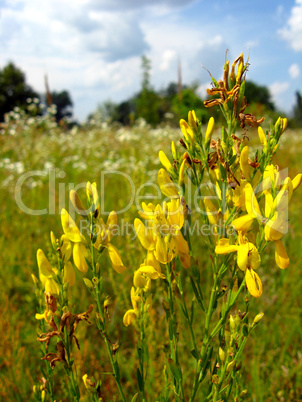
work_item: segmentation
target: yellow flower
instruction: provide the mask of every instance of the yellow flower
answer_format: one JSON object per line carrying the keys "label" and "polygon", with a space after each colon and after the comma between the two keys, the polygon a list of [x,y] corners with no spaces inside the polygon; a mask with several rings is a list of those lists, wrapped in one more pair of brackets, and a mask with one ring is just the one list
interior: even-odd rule
{"label": "yellow flower", "polygon": [[249,181],[251,180],[250,171],[250,167],[248,162],[249,152],[249,148],[250,147],[246,146],[242,149],[240,156],[240,167],[243,174],[243,175],[247,181]]}
{"label": "yellow flower", "polygon": [[183,119],[181,119],[180,122],[180,126],[182,133],[183,134],[186,141],[187,145],[193,144],[195,141],[194,134],[192,129],[187,122]]}
{"label": "yellow flower", "polygon": [[209,120],[207,127],[206,133],[205,136],[205,145],[208,146],[211,140],[213,134],[214,128],[214,126],[215,122],[213,117],[212,116]]}
{"label": "yellow flower", "polygon": [[55,279],[53,278],[57,275],[55,271],[51,266],[43,251],[39,248],[37,251],[37,260],[39,271],[39,277],[41,282],[45,289],[45,292],[49,292],[52,294],[59,294],[59,286]]}
{"label": "yellow flower", "polygon": [[111,211],[109,215],[105,225],[102,218],[98,218],[95,224],[97,235],[96,241],[93,246],[98,250],[105,248],[108,252],[111,263],[113,268],[116,272],[121,273],[126,270],[126,268],[123,263],[120,254],[118,250],[111,242],[112,239],[117,226],[117,215],[115,211]]}
{"label": "yellow flower", "polygon": [[164,169],[160,169],[158,173],[158,180],[160,189],[162,193],[168,197],[173,198],[179,197],[179,193],[178,189],[168,174]]}
{"label": "yellow flower", "polygon": [[248,290],[253,297],[260,297],[262,293],[262,284],[260,279],[255,270],[260,266],[261,260],[259,253],[257,249],[253,243],[249,242],[240,234],[238,235],[239,244],[235,245],[229,245],[229,239],[223,238],[219,240],[218,244],[215,249],[216,254],[226,254],[234,252],[237,252],[237,264],[240,269],[245,272],[246,283]]}
{"label": "yellow flower", "polygon": [[161,263],[166,264],[170,262],[178,255],[186,268],[189,266],[189,247],[181,232],[184,222],[184,210],[180,199],[172,199],[169,203],[164,202],[163,207],[159,205],[155,206],[148,206],[148,211],[146,209],[146,205],[142,206],[144,210],[141,214],[144,218],[148,212],[147,219],[148,224],[146,227],[140,219],[135,219],[134,224],[135,230],[142,245],[146,249],[154,252],[155,258]]}
{"label": "yellow flower", "polygon": [[134,287],[132,287],[131,290],[130,297],[131,295],[131,300],[133,308],[128,310],[125,314],[123,318],[123,322],[125,326],[129,326],[137,317],[139,314],[138,306],[137,304],[139,300],[140,302],[140,297],[136,295],[136,292]]}
{"label": "yellow flower", "polygon": [[166,170],[171,173],[172,171],[173,173],[173,167],[171,163],[164,152],[161,149],[159,152],[159,157],[160,161]]}
{"label": "yellow flower", "polygon": [[62,226],[64,233],[69,240],[73,242],[78,243],[82,242],[86,243],[86,241],[84,237],[81,233],[74,221],[70,216],[68,212],[63,208],[61,211],[61,220]]}
{"label": "yellow flower", "polygon": [[[265,217],[262,216],[254,191],[250,184],[245,185],[245,198],[247,214],[235,219],[232,223],[233,227],[238,231],[247,232],[253,223],[254,219],[258,220],[259,224],[265,224],[264,232],[266,241],[275,241],[275,261],[279,268],[284,269],[289,266],[289,260],[281,240],[287,229],[287,207],[294,190],[298,188],[302,180],[300,174],[295,177],[292,182],[288,176],[284,181],[278,193],[275,194],[276,187],[280,185],[280,178],[275,167],[269,164],[264,173],[264,183],[261,189],[264,193],[265,197]],[[272,197],[274,192],[275,198]]]}

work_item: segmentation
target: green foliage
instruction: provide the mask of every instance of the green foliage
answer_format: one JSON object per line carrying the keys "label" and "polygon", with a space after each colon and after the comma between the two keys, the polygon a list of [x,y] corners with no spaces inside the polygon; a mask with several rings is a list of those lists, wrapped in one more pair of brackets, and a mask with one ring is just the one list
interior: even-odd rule
{"label": "green foliage", "polygon": [[4,114],[9,112],[17,106],[23,108],[26,106],[26,102],[28,98],[38,97],[37,93],[26,83],[26,78],[24,73],[11,62],[0,71],[0,121],[4,121]]}
{"label": "green foliage", "polygon": [[296,93],[296,104],[294,105],[293,112],[293,116],[294,122],[297,126],[301,126],[302,124],[302,96],[300,92],[298,90]]}
{"label": "green foliage", "polygon": [[[24,125],[24,130],[15,129],[16,135],[0,135],[0,227],[1,262],[0,279],[2,285],[0,299],[2,310],[0,317],[0,400],[15,401],[33,400],[32,386],[41,384],[41,370],[37,363],[41,357],[37,337],[35,314],[35,289],[29,273],[37,275],[36,249],[41,247],[48,255],[50,250],[49,233],[52,229],[58,237],[62,231],[59,214],[59,203],[68,206],[68,183],[78,183],[95,180],[99,183],[101,171],[118,169],[130,174],[136,186],[148,181],[157,182],[157,176],[145,173],[159,169],[158,149],[168,149],[171,141],[180,137],[180,130],[168,128],[159,131],[144,127],[120,128],[98,126],[75,128],[71,131],[49,126],[42,131],[34,126]],[[296,197],[290,208],[290,232],[287,237],[285,246],[291,258],[290,272],[286,270],[281,271],[274,265],[273,246],[264,256],[263,265],[265,269],[261,278],[265,284],[266,291],[256,304],[250,307],[249,316],[253,317],[260,311],[264,311],[265,315],[250,341],[248,351],[241,368],[242,379],[248,390],[248,400],[255,401],[299,400],[302,393],[302,364],[301,360],[302,334],[300,322],[302,283],[301,279],[302,239],[300,212],[302,207],[302,198]],[[137,366],[137,362],[129,352],[135,342],[135,329],[119,325],[124,313],[130,306],[129,294],[134,270],[138,267],[137,262],[143,259],[143,251],[137,239],[133,239],[132,235],[120,237],[120,250],[124,249],[123,260],[128,269],[123,275],[114,274],[108,264],[103,266],[106,292],[113,297],[108,311],[111,321],[109,332],[110,340],[119,340],[122,346],[117,353],[122,369],[120,375],[129,401],[135,393],[136,380],[131,374]],[[103,400],[113,400],[114,380],[107,374],[111,368],[102,340],[93,327],[79,325],[78,339],[82,349],[76,355],[76,364],[79,380],[86,373],[101,374]],[[38,209],[48,207],[49,166],[56,167],[56,187],[52,197],[55,201],[55,215],[34,216],[24,213],[17,207],[14,196],[15,185],[22,172],[33,170],[46,174],[29,178],[22,188],[22,199],[27,206]],[[200,261],[198,272],[187,271],[183,278],[183,289],[185,300],[195,302],[195,313],[202,318],[201,309],[191,290],[189,273],[200,283],[205,297],[209,297],[210,285],[206,248],[199,244],[194,244],[194,252]],[[151,319],[156,326],[156,332],[146,335],[151,359],[160,362],[164,360],[167,335],[164,323],[164,314],[160,313],[164,290],[164,285],[152,302],[157,307]],[[290,177],[295,176],[301,168],[302,149],[301,130],[285,131],[281,143],[278,164],[282,166],[291,166]],[[104,185],[106,210],[124,208],[130,199],[130,187],[118,176],[109,176]],[[185,351],[181,358],[184,380],[192,378],[194,367],[191,355],[192,348],[187,331],[187,323],[178,310],[179,338]],[[146,384],[147,401],[157,400],[152,390],[158,392],[165,387],[165,373],[159,370],[159,364],[155,363],[150,368]],[[52,371],[55,377],[54,394],[60,396],[57,400],[68,400],[64,370],[59,365]],[[70,290],[75,310],[83,311],[88,305],[89,291],[79,285]],[[132,222],[137,213],[135,209],[130,209],[123,217]],[[58,200],[59,185],[65,185],[66,199]],[[257,134],[250,133],[250,146],[259,145]],[[76,271],[77,282],[81,282],[81,273]],[[205,396],[199,393],[196,400],[203,401]],[[201,335],[201,324],[194,329]],[[85,395],[84,385],[80,383],[81,393]],[[157,332],[159,343],[154,340]],[[220,134],[214,132],[213,139]],[[92,314],[91,323],[96,319]],[[282,292],[276,292],[282,287]]]}
{"label": "green foliage", "polygon": [[50,94],[53,104],[56,105],[56,112],[55,117],[57,122],[65,118],[71,118],[72,116],[72,109],[73,103],[70,96],[69,92],[66,90],[64,90],[60,92],[54,91]]}
{"label": "green foliage", "polygon": [[196,114],[200,119],[203,123],[208,119],[209,115],[209,111],[204,107],[202,99],[196,94],[197,87],[198,86],[194,85],[193,86],[183,89],[180,94],[176,94],[172,99],[172,105],[171,110],[174,115],[177,122],[182,118],[187,118],[189,110],[195,110]]}
{"label": "green foliage", "polygon": [[275,106],[271,98],[271,95],[268,88],[265,86],[261,86],[251,81],[246,81],[245,84],[245,94],[246,100],[249,105],[252,104],[259,104],[263,105],[268,109],[272,111],[275,111]]}

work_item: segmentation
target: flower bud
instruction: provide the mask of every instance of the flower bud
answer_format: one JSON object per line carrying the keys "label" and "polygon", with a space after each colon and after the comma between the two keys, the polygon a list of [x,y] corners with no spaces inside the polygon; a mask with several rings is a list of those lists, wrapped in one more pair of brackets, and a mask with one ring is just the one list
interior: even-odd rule
{"label": "flower bud", "polygon": [[174,161],[175,160],[179,159],[177,158],[177,154],[176,147],[174,141],[172,141],[171,146],[171,150]]}
{"label": "flower bud", "polygon": [[88,289],[91,291],[93,290],[93,285],[91,281],[87,278],[83,278],[83,280]]}
{"label": "flower bud", "polygon": [[232,315],[230,315],[230,328],[232,333],[234,333],[236,330],[236,326],[235,317]]}
{"label": "flower bud", "polygon": [[85,209],[82,202],[80,198],[75,190],[71,190],[70,193],[70,199],[77,213],[81,215],[82,216],[87,216]]}
{"label": "flower bud", "polygon": [[219,349],[219,357],[221,362],[224,363],[226,355],[222,348],[220,346]]}
{"label": "flower bud", "polygon": [[51,230],[50,234],[50,238],[52,246],[55,252],[57,249],[57,241],[55,236],[53,232]]}
{"label": "flower bud", "polygon": [[182,186],[183,184],[184,179],[184,175],[185,169],[186,159],[184,159],[181,164],[179,171],[179,185]]}
{"label": "flower bud", "polygon": [[38,281],[37,277],[33,274],[31,274],[31,275],[33,282],[35,285],[38,284],[39,281]]}
{"label": "flower bud", "polygon": [[231,372],[234,368],[236,363],[235,360],[231,361],[227,366],[226,371],[227,373]]}
{"label": "flower bud", "polygon": [[257,314],[255,318],[254,317],[253,326],[255,325],[263,318],[264,314],[262,311],[261,313]]}
{"label": "flower bud", "polygon": [[212,116],[209,120],[205,136],[205,145],[208,146],[212,137],[213,133],[214,127],[215,122],[213,117]]}
{"label": "flower bud", "polygon": [[171,173],[172,171],[173,173],[173,167],[171,163],[164,152],[161,149],[159,152],[159,157],[160,161],[166,170]]}

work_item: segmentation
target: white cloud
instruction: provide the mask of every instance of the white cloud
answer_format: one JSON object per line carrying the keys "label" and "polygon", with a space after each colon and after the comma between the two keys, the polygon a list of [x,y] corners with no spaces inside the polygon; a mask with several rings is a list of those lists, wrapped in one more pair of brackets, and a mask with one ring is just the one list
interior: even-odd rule
{"label": "white cloud", "polygon": [[289,71],[290,77],[293,79],[297,78],[300,74],[300,70],[298,64],[295,63],[291,65],[288,71]]}
{"label": "white cloud", "polygon": [[288,109],[288,105],[285,103],[283,98],[285,93],[287,92],[290,87],[290,83],[286,81],[284,82],[277,82],[277,81],[272,84],[269,87],[270,92],[272,96],[272,98],[278,109],[284,110]]}
{"label": "white cloud", "polygon": [[286,25],[283,29],[279,30],[279,33],[283,39],[287,41],[292,48],[293,49],[298,52],[302,51],[302,0],[296,0],[296,4],[291,10],[291,15],[288,20]]}
{"label": "white cloud", "polygon": [[169,70],[171,67],[171,63],[174,62],[174,68],[175,66],[176,52],[175,50],[171,50],[167,49],[169,50],[165,50],[162,56],[162,62],[159,67],[160,70],[165,71]]}

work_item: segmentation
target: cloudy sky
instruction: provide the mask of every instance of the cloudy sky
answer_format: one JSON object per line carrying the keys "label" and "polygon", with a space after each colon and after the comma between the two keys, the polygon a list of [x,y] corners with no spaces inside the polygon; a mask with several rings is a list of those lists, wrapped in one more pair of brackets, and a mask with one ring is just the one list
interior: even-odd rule
{"label": "cloudy sky", "polygon": [[294,102],[296,89],[302,91],[302,0],[102,0],[0,0],[0,68],[12,61],[26,73],[27,80],[38,92],[44,92],[44,76],[47,72],[51,90],[69,90],[74,102],[74,114],[81,121],[104,100],[122,101],[139,90],[141,79],[141,55],[146,54],[152,61],[152,84],[157,90],[177,79],[177,61],[181,60],[183,83],[189,83],[198,80],[202,94],[209,83],[209,76],[202,65],[208,68],[215,77],[220,78],[226,49],[230,49],[228,55],[232,61],[242,50],[247,57],[250,51],[249,78],[260,84],[269,86],[275,102],[281,110],[290,111]]}

